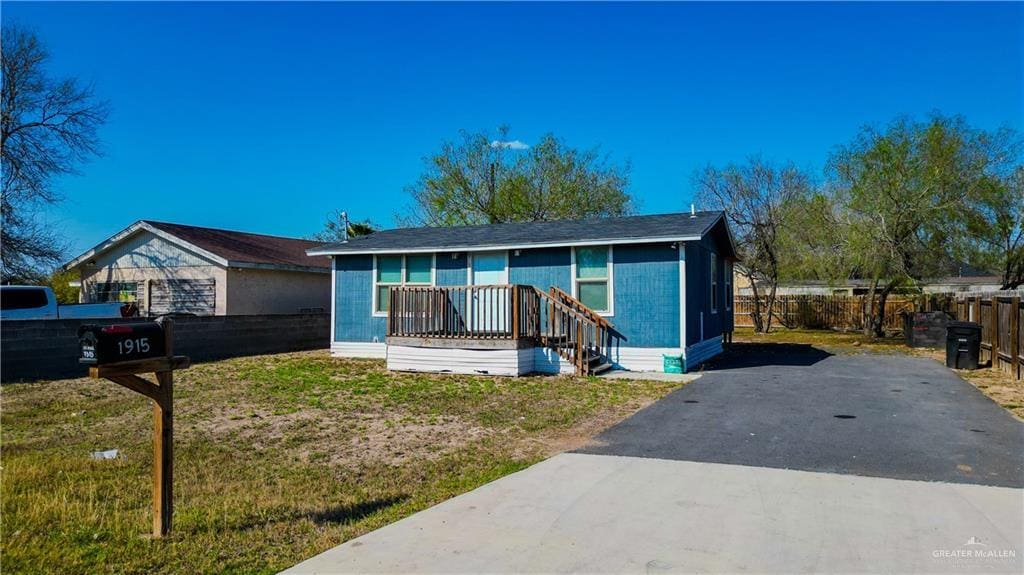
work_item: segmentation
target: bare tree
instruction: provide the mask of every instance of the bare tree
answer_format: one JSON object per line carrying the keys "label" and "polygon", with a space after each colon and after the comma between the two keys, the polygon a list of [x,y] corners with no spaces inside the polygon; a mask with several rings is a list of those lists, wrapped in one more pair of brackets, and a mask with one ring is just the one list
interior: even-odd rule
{"label": "bare tree", "polygon": [[780,239],[789,205],[806,196],[810,188],[808,176],[792,165],[776,167],[754,158],[744,165],[730,165],[722,169],[709,166],[694,176],[697,198],[701,206],[724,211],[733,231],[741,262],[736,269],[749,280],[754,300],[753,320],[756,332],[770,332],[776,294],[783,265]]}
{"label": "bare tree", "polygon": [[57,264],[63,254],[63,246],[56,233],[39,222],[39,210],[60,201],[62,196],[53,188],[54,177],[75,173],[77,165],[99,155],[97,129],[106,121],[108,104],[96,100],[91,87],[82,87],[72,78],[55,79],[48,76],[45,69],[49,53],[33,32],[15,25],[4,25],[2,32],[2,94],[0,98],[0,152],[3,167],[0,212],[2,219],[2,262],[0,276],[4,280],[39,280],[44,268]]}

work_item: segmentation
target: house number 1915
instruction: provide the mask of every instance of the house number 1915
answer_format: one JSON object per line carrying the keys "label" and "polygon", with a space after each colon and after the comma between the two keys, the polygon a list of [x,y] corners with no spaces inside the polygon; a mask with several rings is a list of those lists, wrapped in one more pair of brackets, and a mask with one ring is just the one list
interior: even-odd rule
{"label": "house number 1915", "polygon": [[145,353],[149,352],[150,348],[149,338],[143,337],[144,338],[128,339],[118,341],[118,349],[120,355],[128,355],[136,352],[141,353]]}

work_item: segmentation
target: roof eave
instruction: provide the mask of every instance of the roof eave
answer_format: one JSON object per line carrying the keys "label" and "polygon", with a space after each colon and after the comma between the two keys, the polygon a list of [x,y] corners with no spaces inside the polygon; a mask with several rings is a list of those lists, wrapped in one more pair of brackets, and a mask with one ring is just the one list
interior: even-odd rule
{"label": "roof eave", "polygon": [[330,273],[330,267],[312,266],[302,266],[291,264],[276,264],[238,261],[228,261],[227,267],[232,268],[277,271],[300,272],[307,273]]}
{"label": "roof eave", "polygon": [[318,256],[385,254],[428,253],[440,253],[503,250],[522,249],[533,249],[559,247],[573,247],[580,246],[638,244],[669,242],[699,241],[703,235],[688,235],[686,236],[668,236],[633,238],[607,238],[566,242],[523,243],[519,244],[500,244],[422,247],[418,248],[378,248],[342,250],[328,246],[306,250],[307,255]]}
{"label": "roof eave", "polygon": [[229,264],[228,260],[156,227],[143,220],[139,220],[131,225],[62,266],[63,272],[76,268],[89,260],[111,249],[116,245],[140,231],[147,231],[173,244],[195,253],[217,265],[225,266]]}

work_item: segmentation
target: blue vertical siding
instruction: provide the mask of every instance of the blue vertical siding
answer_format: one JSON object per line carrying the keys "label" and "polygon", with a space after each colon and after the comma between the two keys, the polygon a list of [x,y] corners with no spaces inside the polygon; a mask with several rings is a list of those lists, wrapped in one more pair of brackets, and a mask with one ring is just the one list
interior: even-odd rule
{"label": "blue vertical siding", "polygon": [[465,252],[460,252],[453,258],[452,253],[438,253],[435,258],[436,272],[436,285],[443,286],[459,286],[468,284],[467,257]]}
{"label": "blue vertical siding", "polygon": [[513,250],[509,255],[509,282],[515,284],[532,285],[544,291],[548,291],[551,286],[555,286],[571,294],[570,247],[559,248],[527,249],[520,250],[520,255],[516,256]]}
{"label": "blue vertical siding", "polygon": [[[733,310],[725,310],[724,261],[718,253],[714,242],[709,237],[697,242],[686,242],[687,309],[687,345],[692,345],[701,341],[701,316],[703,312],[703,339],[715,338],[731,328]],[[716,313],[711,313],[711,286],[710,271],[712,258],[717,258],[717,284],[719,305]]]}
{"label": "blue vertical siding", "polygon": [[372,316],[373,260],[371,255],[355,255],[353,256],[334,256],[335,288],[335,314],[334,341],[359,342],[385,341],[386,318]]}
{"label": "blue vertical siding", "polygon": [[618,245],[613,248],[614,316],[608,318],[624,336],[621,347],[669,347],[678,348],[680,344],[680,305],[678,251],[667,244],[649,244],[645,245]]}
{"label": "blue vertical siding", "polygon": [[[624,337],[619,344],[624,347],[680,347],[680,315],[679,252],[666,243],[657,244],[619,245],[613,248],[614,315],[609,318]],[[335,289],[334,341],[368,342],[385,340],[386,318],[372,316],[373,258],[367,254],[334,257]],[[710,257],[718,257],[714,242],[708,239],[698,242],[688,242],[683,246],[686,263],[687,346],[700,342],[700,313],[704,311],[704,339],[714,337],[731,328],[731,310],[725,310],[725,266],[721,259],[718,266],[721,309],[718,314],[710,314],[709,277]],[[533,285],[546,291],[552,284],[568,292],[572,291],[571,264],[571,248],[520,249],[520,255],[509,254],[509,283]],[[465,285],[467,281],[467,255],[463,252],[453,259],[451,253],[438,253],[435,260],[437,285]]]}

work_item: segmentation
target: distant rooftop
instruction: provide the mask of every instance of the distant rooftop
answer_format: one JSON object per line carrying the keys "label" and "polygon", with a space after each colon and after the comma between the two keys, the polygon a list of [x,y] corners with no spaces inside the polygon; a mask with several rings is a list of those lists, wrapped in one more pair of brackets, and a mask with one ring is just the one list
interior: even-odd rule
{"label": "distant rooftop", "polygon": [[233,265],[300,271],[328,271],[329,259],[307,255],[307,251],[324,244],[316,241],[155,221],[151,220],[140,220],[64,265],[65,269],[73,268],[112,248],[119,243],[141,231],[167,235],[176,240],[204,251],[221,260],[222,265]]}
{"label": "distant rooftop", "polygon": [[329,261],[323,258],[310,257],[306,251],[324,245],[320,242],[308,240],[170,223],[147,220],[142,221],[146,223],[232,262],[292,265],[296,266],[329,268]]}

